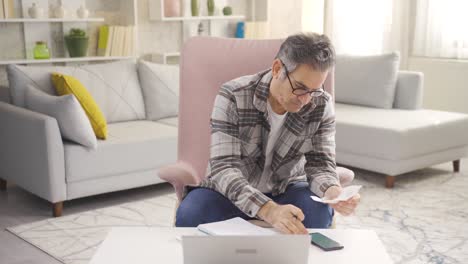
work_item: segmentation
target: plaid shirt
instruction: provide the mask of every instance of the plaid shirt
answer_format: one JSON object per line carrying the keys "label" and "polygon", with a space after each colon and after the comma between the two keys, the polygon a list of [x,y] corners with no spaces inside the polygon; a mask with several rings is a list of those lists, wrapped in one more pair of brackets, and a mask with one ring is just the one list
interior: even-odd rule
{"label": "plaid shirt", "polygon": [[[209,165],[207,171],[207,177],[200,183],[200,187],[210,188],[222,194],[229,199],[242,211],[251,217],[255,217],[259,209],[271,199],[255,188],[260,180],[265,162],[265,154],[270,126],[268,120],[267,101],[272,74],[270,69],[253,75],[238,78],[223,84],[216,98],[211,118],[211,147]],[[307,181],[312,192],[321,197],[329,186],[340,184],[336,173],[335,152],[335,122],[332,97],[326,92],[322,97],[315,97],[297,113],[287,113],[286,119],[281,129],[279,137],[274,146],[271,166],[273,187],[272,195],[284,193],[288,185],[296,182]]]}

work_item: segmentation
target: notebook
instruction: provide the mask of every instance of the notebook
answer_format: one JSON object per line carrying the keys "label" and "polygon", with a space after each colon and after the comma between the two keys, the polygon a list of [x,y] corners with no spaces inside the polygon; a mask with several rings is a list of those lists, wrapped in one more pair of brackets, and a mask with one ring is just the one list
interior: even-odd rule
{"label": "notebook", "polygon": [[239,217],[234,218],[223,221],[210,223],[198,225],[198,230],[209,235],[230,235],[234,236],[239,235],[276,235],[280,233],[274,229],[270,228],[263,228],[255,225]]}

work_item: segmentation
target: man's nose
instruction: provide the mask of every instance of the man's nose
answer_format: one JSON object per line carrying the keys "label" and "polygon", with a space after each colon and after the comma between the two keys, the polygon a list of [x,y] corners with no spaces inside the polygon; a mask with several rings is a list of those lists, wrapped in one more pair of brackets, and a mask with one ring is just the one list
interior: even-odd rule
{"label": "man's nose", "polygon": [[311,98],[312,97],[308,94],[303,94],[305,95],[298,96],[298,99],[302,102],[300,103],[305,104],[309,102]]}

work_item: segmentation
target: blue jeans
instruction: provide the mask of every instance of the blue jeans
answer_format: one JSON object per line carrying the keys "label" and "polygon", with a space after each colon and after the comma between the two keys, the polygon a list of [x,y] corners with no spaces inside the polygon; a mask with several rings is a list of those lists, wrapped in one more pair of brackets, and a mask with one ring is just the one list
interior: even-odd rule
{"label": "blue jeans", "polygon": [[[176,227],[195,227],[201,224],[221,221],[236,217],[240,217],[247,220],[255,219],[245,214],[239,209],[227,198],[221,194],[213,190],[205,188],[195,188],[189,192],[178,208],[176,215]],[[301,209],[305,216],[303,223],[306,228],[327,228],[331,225],[334,212],[332,208],[327,205],[313,201],[309,196],[314,195],[310,190],[307,182],[301,182],[289,185],[285,193],[273,197],[270,193],[265,194],[278,204],[291,204]]]}

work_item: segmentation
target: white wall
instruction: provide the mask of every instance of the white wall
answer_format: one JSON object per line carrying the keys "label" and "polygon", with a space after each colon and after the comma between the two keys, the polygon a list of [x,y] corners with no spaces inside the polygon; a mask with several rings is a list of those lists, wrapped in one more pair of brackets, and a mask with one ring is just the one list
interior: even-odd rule
{"label": "white wall", "polygon": [[269,0],[268,9],[269,38],[284,38],[292,34],[293,34],[305,31],[323,33],[324,5],[324,0],[290,0],[286,1],[282,0]]}
{"label": "white wall", "polygon": [[409,70],[416,71],[420,71],[424,73],[424,93],[423,104],[424,108],[468,113],[468,61],[424,58],[413,58],[415,57],[409,59]]}
{"label": "white wall", "polygon": [[290,0],[286,1],[282,0],[270,0],[268,4],[269,11],[268,12],[269,26],[270,32],[269,36],[272,38],[284,38],[293,33],[300,32],[302,27],[302,20],[301,16],[302,12],[302,0]]}
{"label": "white wall", "polygon": [[325,0],[302,0],[302,31],[309,32],[314,32],[318,33],[323,34],[324,30],[324,20]]}

